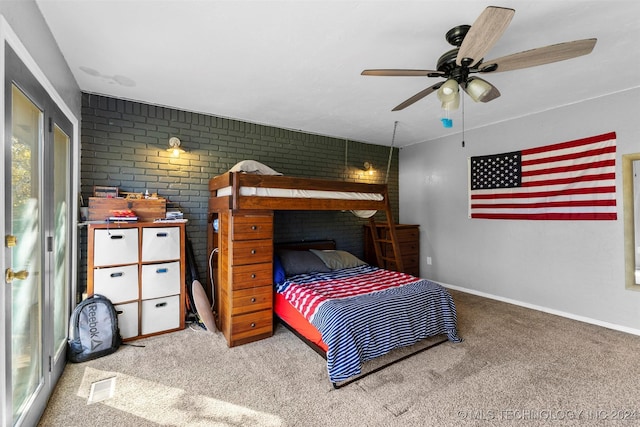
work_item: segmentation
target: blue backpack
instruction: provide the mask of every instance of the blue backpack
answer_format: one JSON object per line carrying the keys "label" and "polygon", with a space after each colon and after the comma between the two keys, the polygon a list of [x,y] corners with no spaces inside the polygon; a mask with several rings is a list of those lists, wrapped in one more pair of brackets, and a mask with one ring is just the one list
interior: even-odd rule
{"label": "blue backpack", "polygon": [[69,326],[68,351],[67,352],[69,361],[76,363],[98,358],[115,352],[123,342],[119,331],[117,313],[113,305],[109,299],[99,294],[94,294],[78,304],[72,314]]}

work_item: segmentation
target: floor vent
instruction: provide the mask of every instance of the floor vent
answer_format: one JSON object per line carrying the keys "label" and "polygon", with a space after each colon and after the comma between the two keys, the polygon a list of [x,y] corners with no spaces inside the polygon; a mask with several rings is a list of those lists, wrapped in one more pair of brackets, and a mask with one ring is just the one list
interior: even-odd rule
{"label": "floor vent", "polygon": [[113,397],[115,390],[115,383],[116,377],[112,377],[104,380],[97,381],[91,384],[90,392],[87,404],[97,403]]}

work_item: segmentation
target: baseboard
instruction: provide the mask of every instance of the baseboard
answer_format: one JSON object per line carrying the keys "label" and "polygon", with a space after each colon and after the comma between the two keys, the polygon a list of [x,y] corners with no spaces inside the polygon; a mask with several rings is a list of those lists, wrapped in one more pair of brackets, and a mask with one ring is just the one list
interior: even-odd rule
{"label": "baseboard", "polygon": [[475,290],[439,282],[445,288],[454,290],[479,296],[519,306],[555,315],[614,330],[640,336],[640,329],[632,328],[620,325],[602,321],[557,310],[546,307],[498,296]]}

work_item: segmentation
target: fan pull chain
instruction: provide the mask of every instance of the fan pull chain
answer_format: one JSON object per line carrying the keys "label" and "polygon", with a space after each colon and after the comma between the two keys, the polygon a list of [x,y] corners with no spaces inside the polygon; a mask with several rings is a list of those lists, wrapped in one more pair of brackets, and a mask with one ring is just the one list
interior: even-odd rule
{"label": "fan pull chain", "polygon": [[462,97],[462,142],[461,144],[464,149],[465,145],[465,120],[464,122],[465,116],[465,100],[463,95]]}

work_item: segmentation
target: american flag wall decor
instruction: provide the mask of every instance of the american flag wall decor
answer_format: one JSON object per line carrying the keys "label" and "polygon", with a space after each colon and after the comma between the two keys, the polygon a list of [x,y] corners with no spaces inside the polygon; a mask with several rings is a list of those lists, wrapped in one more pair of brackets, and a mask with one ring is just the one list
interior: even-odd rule
{"label": "american flag wall decor", "polygon": [[616,133],[612,132],[597,136],[529,149],[499,154],[471,157],[469,164],[469,218],[543,220],[617,220],[615,177]]}

